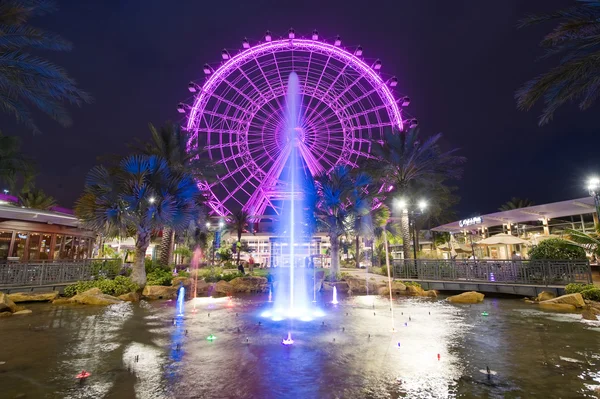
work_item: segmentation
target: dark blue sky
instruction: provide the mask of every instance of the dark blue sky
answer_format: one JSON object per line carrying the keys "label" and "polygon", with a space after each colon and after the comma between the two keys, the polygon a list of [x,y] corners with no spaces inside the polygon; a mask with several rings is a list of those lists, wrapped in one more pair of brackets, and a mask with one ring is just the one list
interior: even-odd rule
{"label": "dark blue sky", "polygon": [[315,27],[325,38],[340,34],[346,45],[362,45],[366,56],[382,59],[384,71],[399,77],[399,90],[413,98],[409,112],[418,118],[423,134],[444,132],[446,144],[459,147],[468,159],[463,180],[459,184],[462,199],[458,209],[463,216],[493,211],[512,196],[528,197],[539,203],[561,200],[585,195],[585,176],[595,171],[600,173],[598,153],[600,117],[599,106],[581,114],[574,105],[560,110],[551,124],[542,128],[537,126],[538,109],[528,113],[517,111],[513,97],[515,90],[525,81],[554,64],[535,62],[542,52],[537,43],[553,25],[517,30],[516,22],[528,13],[553,10],[574,4],[572,0],[529,1],[507,0],[499,2],[477,1],[315,1],[193,1],[59,0],[60,11],[34,21],[38,25],[61,34],[75,43],[72,53],[44,54],[67,69],[83,89],[95,96],[95,103],[73,110],[74,125],[66,129],[40,115],[38,120],[44,134],[35,136],[20,126],[14,126],[9,117],[0,115],[4,133],[22,136],[25,151],[37,161],[39,169],[38,185],[57,198],[61,205],[72,206],[82,189],[84,177],[99,155],[126,152],[125,142],[148,137],[147,123],[160,124],[167,120],[181,121],[175,104],[188,98],[187,82],[203,78],[202,65],[206,62],[218,62],[222,48],[239,49],[243,37],[259,40],[267,28],[279,36],[293,26],[298,34],[309,34]]}

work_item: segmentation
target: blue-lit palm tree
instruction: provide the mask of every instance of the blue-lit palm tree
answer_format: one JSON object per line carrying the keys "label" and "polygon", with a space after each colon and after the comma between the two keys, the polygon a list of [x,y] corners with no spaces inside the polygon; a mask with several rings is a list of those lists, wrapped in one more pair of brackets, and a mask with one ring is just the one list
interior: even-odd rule
{"label": "blue-lit palm tree", "polygon": [[28,25],[30,19],[56,10],[55,3],[50,0],[1,0],[0,5],[0,109],[15,116],[17,120],[35,132],[39,130],[33,119],[31,107],[36,108],[65,126],[70,125],[72,121],[64,105],[68,103],[80,105],[90,101],[90,95],[76,87],[75,81],[69,77],[64,69],[43,58],[31,54],[31,50],[69,51],[73,45],[58,35]]}
{"label": "blue-lit palm tree", "polygon": [[534,15],[520,21],[520,27],[535,25],[545,22],[556,22],[555,28],[542,39],[540,46],[546,50],[546,58],[552,56],[560,56],[557,66],[527,82],[516,93],[518,109],[528,110],[541,100],[545,105],[539,120],[539,124],[543,125],[552,120],[555,111],[561,106],[568,102],[577,102],[581,110],[586,110],[594,104],[600,95],[600,0],[578,0],[572,7],[551,13],[539,15]]}
{"label": "blue-lit palm tree", "polygon": [[332,279],[339,273],[339,245],[340,237],[352,229],[356,217],[369,212],[371,202],[368,196],[368,188],[371,183],[371,177],[364,173],[352,174],[350,168],[346,166],[337,166],[328,174],[324,173],[315,176],[315,185],[317,196],[317,202],[315,210],[315,217],[318,224],[329,236],[331,248],[331,257]]}
{"label": "blue-lit palm tree", "polygon": [[107,169],[103,166],[97,166],[90,171],[87,177],[83,195],[78,201],[76,207],[77,216],[83,221],[84,225],[109,237],[135,237],[135,257],[132,275],[132,281],[143,287],[146,282],[144,263],[145,254],[150,242],[152,233],[166,226],[178,229],[186,228],[198,212],[198,188],[192,175],[171,170],[164,159],[156,156],[143,156],[137,155],[124,158],[118,168]]}

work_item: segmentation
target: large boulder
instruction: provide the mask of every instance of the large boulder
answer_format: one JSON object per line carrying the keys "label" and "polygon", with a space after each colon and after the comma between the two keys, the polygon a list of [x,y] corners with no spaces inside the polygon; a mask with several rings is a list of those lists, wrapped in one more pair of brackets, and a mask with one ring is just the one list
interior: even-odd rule
{"label": "large boulder", "polygon": [[556,298],[556,296],[554,293],[546,291],[542,291],[536,296],[535,301],[540,302],[546,301],[549,300]]}
{"label": "large boulder", "polygon": [[172,280],[171,285],[175,287],[180,287],[180,285],[182,285],[186,288],[186,292],[190,286],[191,286],[192,282],[191,278],[187,277],[174,277]]}
{"label": "large boulder", "polygon": [[482,302],[484,298],[484,294],[473,291],[465,292],[458,295],[448,297],[447,300],[452,303],[467,304],[474,304]]}
{"label": "large boulder", "polygon": [[32,313],[32,310],[28,309],[23,309],[25,310],[20,310],[12,314],[15,315],[27,315]]}
{"label": "large boulder", "polygon": [[70,298],[58,298],[52,301],[53,306],[54,305],[64,305],[71,304],[74,302],[71,302]]}
{"label": "large boulder", "polygon": [[438,296],[438,292],[435,290],[426,290],[428,291],[423,291],[423,295],[421,295],[427,297],[436,298]]}
{"label": "large boulder", "polygon": [[98,288],[92,288],[73,297],[69,300],[75,303],[91,305],[97,305],[102,306],[120,303],[123,302],[118,298],[105,294]]}
{"label": "large boulder", "polygon": [[572,294],[568,294],[552,299],[541,302],[539,304],[566,304],[575,306],[577,308],[582,308],[586,306],[585,302],[583,298],[580,293],[576,293]]}
{"label": "large boulder", "polygon": [[143,298],[152,300],[165,299],[175,299],[177,295],[178,287],[168,286],[152,286],[146,285],[143,290],[142,295]]}
{"label": "large boulder", "polygon": [[264,277],[248,276],[243,277],[238,277],[234,279],[230,282],[235,292],[256,293],[264,293],[269,291],[269,286],[268,279]]}
{"label": "large boulder", "polygon": [[214,286],[214,292],[218,294],[227,295],[231,294],[235,291],[234,290],[233,286],[228,282],[223,280],[218,281]]}
{"label": "large boulder", "polygon": [[140,294],[137,292],[128,292],[130,293],[123,294],[117,297],[120,299],[120,300],[128,302],[139,302],[141,298]]}
{"label": "large boulder", "polygon": [[13,313],[17,311],[17,305],[12,301],[8,295],[0,292],[0,313],[3,312],[9,312]]}
{"label": "large boulder", "polygon": [[344,279],[348,286],[348,294],[374,294],[379,292],[379,290],[383,285],[382,283],[378,283],[377,280],[366,280],[366,279],[354,276],[348,276],[344,278]]}
{"label": "large boulder", "polygon": [[[404,295],[405,291],[407,290],[407,286],[403,283],[399,281],[393,281],[392,284],[392,291],[393,295]],[[389,296],[390,289],[389,288],[389,284],[386,283],[385,285],[381,286],[378,290],[378,294],[384,296]]]}
{"label": "large boulder", "polygon": [[342,281],[334,282],[324,281],[323,284],[323,291],[332,291],[334,287],[335,287],[338,293],[343,292],[348,292],[349,290],[349,286],[347,282],[346,281]]}
{"label": "large boulder", "polygon": [[12,316],[13,314],[12,312],[8,311],[6,312],[0,312],[0,318]]}
{"label": "large boulder", "polygon": [[211,285],[204,280],[200,278],[197,282],[196,287],[196,294],[199,295],[205,295],[209,292]]}
{"label": "large boulder", "polygon": [[548,301],[544,301],[539,303],[540,308],[547,310],[566,312],[575,312],[576,308],[574,305],[569,304],[553,303]]}
{"label": "large boulder", "polygon": [[587,308],[589,309],[584,309],[582,313],[582,318],[586,320],[597,321],[598,319],[596,315],[596,314],[592,308]]}
{"label": "large boulder", "polygon": [[14,303],[27,302],[35,302],[52,301],[58,298],[60,292],[56,291],[50,292],[22,292],[9,294],[8,296]]}

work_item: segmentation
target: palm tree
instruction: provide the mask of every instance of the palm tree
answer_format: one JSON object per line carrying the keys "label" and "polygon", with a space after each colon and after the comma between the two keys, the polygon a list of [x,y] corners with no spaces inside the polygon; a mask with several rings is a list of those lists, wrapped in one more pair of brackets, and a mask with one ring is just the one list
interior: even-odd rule
{"label": "palm tree", "polygon": [[[368,165],[371,174],[386,187],[393,187],[392,192],[397,196],[407,196],[419,190],[437,189],[448,180],[459,179],[462,173],[462,165],[467,159],[456,155],[458,149],[443,151],[440,145],[441,133],[421,140],[418,129],[411,129],[405,132],[386,131],[383,143],[376,143],[373,148],[374,159]],[[404,259],[410,258],[410,234],[408,212],[402,212],[400,225],[403,242]]]}
{"label": "palm tree", "polygon": [[23,189],[28,190],[34,176],[32,162],[20,152],[21,143],[18,137],[6,136],[0,132],[0,182],[4,185],[2,189],[7,188],[11,191],[15,191],[18,179],[23,178]]}
{"label": "palm tree", "polygon": [[53,207],[57,206],[55,199],[52,197],[47,195],[43,190],[39,189],[33,189],[33,190],[24,192],[18,196],[20,205],[26,208],[30,208],[44,210],[48,210]]}
{"label": "palm tree", "polygon": [[77,202],[76,213],[86,227],[97,231],[109,237],[135,237],[135,258],[131,279],[143,288],[147,280],[144,265],[145,254],[150,242],[151,234],[166,225],[176,229],[187,227],[191,219],[197,215],[197,203],[198,189],[192,176],[171,170],[164,159],[156,156],[133,155],[123,159],[120,164],[120,169],[111,171],[103,166],[94,167],[87,176],[83,195]]}
{"label": "palm tree", "polygon": [[552,120],[554,112],[561,106],[567,102],[577,101],[581,110],[586,110],[594,104],[600,93],[600,0],[579,0],[575,6],[551,13],[531,16],[520,21],[519,27],[524,27],[550,21],[557,22],[556,27],[544,37],[540,44],[547,51],[545,58],[555,55],[561,56],[557,66],[527,82],[516,92],[517,105],[520,110],[530,110],[540,99],[545,105],[539,120],[539,125],[543,125]]}
{"label": "palm tree", "polygon": [[[153,140],[149,143],[143,142],[137,142],[133,147],[135,151],[147,155],[155,155],[164,159],[171,170],[181,173],[185,173],[193,176],[197,179],[212,180],[216,178],[218,171],[214,164],[203,154],[188,152],[187,147],[187,138],[185,134],[177,124],[168,122],[158,130],[154,125],[149,124],[149,129]],[[175,234],[182,232],[173,230],[170,226],[165,226],[162,231],[162,235],[158,257],[161,264],[168,265],[172,262],[175,239]]]}
{"label": "palm tree", "polygon": [[50,0],[2,0],[0,4],[0,109],[15,116],[17,120],[35,132],[39,132],[30,109],[33,106],[65,126],[70,125],[72,121],[63,103],[66,102],[79,105],[92,100],[88,94],[76,87],[75,81],[67,75],[66,71],[46,59],[32,55],[29,50],[69,51],[73,45],[60,36],[29,25],[27,20],[56,10],[55,3]]}
{"label": "palm tree", "polygon": [[337,166],[329,174],[325,173],[314,176],[318,200],[315,208],[316,218],[321,227],[326,231],[330,239],[331,253],[332,279],[339,273],[339,238],[353,227],[353,218],[359,215],[363,215],[368,211],[370,203],[367,197],[368,187],[372,179],[366,174],[361,172],[353,176],[348,166]]}
{"label": "palm tree", "polygon": [[500,212],[501,211],[505,211],[528,207],[535,205],[536,204],[532,201],[528,199],[524,198],[513,197],[510,201],[508,201],[499,207]]}
{"label": "palm tree", "polygon": [[585,233],[577,230],[567,229],[565,232],[567,239],[579,246],[584,248],[585,251],[593,254],[596,258],[600,258],[600,227],[595,232],[589,233]]}
{"label": "palm tree", "polygon": [[231,221],[227,227],[230,232],[236,234],[237,238],[236,245],[237,263],[238,268],[240,264],[241,248],[241,237],[244,231],[248,225],[250,216],[245,210],[239,210],[231,215]]}

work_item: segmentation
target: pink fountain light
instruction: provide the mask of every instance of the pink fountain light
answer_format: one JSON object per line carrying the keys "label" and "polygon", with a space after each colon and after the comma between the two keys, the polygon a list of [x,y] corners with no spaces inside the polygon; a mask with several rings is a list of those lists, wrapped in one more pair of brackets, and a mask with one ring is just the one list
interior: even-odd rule
{"label": "pink fountain light", "polygon": [[[199,182],[199,186],[205,193],[213,212],[224,216],[241,207],[253,215],[280,214],[282,201],[290,198],[289,189],[281,175],[293,149],[297,148],[310,175],[330,171],[335,165],[346,164],[355,167],[363,160],[370,158],[372,143],[383,139],[386,129],[404,129],[400,107],[407,102],[398,102],[392,91],[399,81],[391,76],[384,78],[382,62],[365,61],[361,52],[317,40],[302,39],[298,33],[291,39],[271,40],[253,45],[246,40],[238,53],[230,52],[217,68],[211,69],[202,85],[194,83],[192,105],[183,107],[189,113],[186,127],[188,132],[188,151],[209,158],[220,166],[221,173],[214,183]],[[288,78],[293,71],[298,77],[300,102],[297,127],[292,141],[286,127],[285,97],[288,87]]]}

